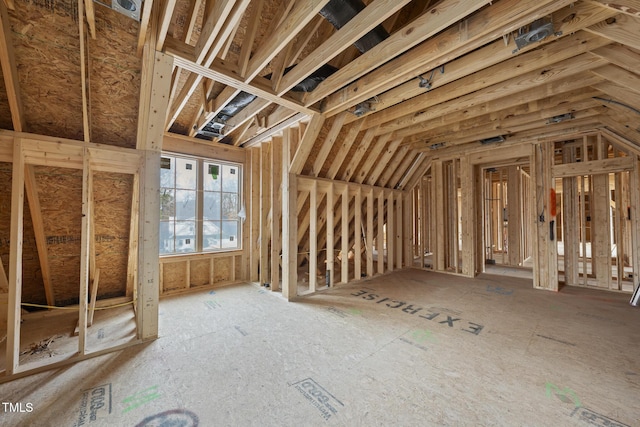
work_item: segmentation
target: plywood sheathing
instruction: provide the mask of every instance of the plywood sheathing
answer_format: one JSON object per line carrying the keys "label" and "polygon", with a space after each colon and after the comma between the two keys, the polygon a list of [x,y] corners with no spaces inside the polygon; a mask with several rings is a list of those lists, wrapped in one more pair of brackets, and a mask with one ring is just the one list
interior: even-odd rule
{"label": "plywood sheathing", "polygon": [[95,173],[93,179],[96,268],[100,270],[100,279],[98,291],[98,299],[124,296],[126,292],[127,269],[129,246],[129,231],[133,185],[133,175],[106,173]]}
{"label": "plywood sheathing", "polygon": [[16,10],[9,12],[10,25],[13,38],[26,126],[26,131],[40,134],[79,140],[83,140],[82,119],[82,103],[77,14],[77,2],[70,0],[41,1],[37,0],[16,1]]}
{"label": "plywood sheathing", "polygon": [[4,82],[4,79],[1,68],[0,70],[0,128],[5,129],[13,129],[13,126],[11,118],[11,113],[8,100],[6,89]]}
{"label": "plywood sheathing", "polygon": [[46,239],[51,279],[56,304],[62,306],[78,303],[79,293],[82,207],[82,170],[34,166],[36,180],[42,213],[42,217]]}
{"label": "plywood sheathing", "polygon": [[186,289],[186,282],[188,261],[181,261],[183,262],[162,263],[162,287],[161,292],[168,292],[178,290]]}
{"label": "plywood sheathing", "polygon": [[[9,13],[25,116],[26,131],[34,133],[78,140],[83,140],[82,119],[82,100],[80,64],[80,49],[77,18],[77,2],[73,0],[55,0],[49,1],[29,0],[16,2],[16,10]],[[97,6],[96,11],[97,38],[87,40],[87,69],[88,103],[90,134],[92,142],[135,148],[140,80],[141,60],[135,54],[139,23],[102,6]],[[0,94],[0,105],[7,106],[2,97],[6,96],[3,89]],[[0,127],[13,128],[8,126],[0,118]],[[0,117],[11,117],[0,111]]]}
{"label": "plywood sheathing", "polygon": [[229,258],[214,258],[214,283],[225,282],[233,280],[233,261],[231,257]]}
{"label": "plywood sheathing", "polygon": [[194,260],[190,261],[190,286],[193,287],[208,285],[210,281],[210,270],[211,260],[207,258],[207,259]]}
{"label": "plywood sheathing", "polygon": [[96,7],[96,40],[88,38],[88,75],[91,142],[113,145],[135,149],[141,73],[141,59],[136,56],[136,48],[139,23],[106,7]]}
{"label": "plywood sheathing", "polygon": [[[46,304],[46,299],[32,222],[29,208],[25,197],[24,211],[23,242],[23,273],[22,302],[37,304]],[[4,189],[0,194],[0,258],[3,264],[5,273],[8,275],[9,269],[11,209],[11,201],[12,165],[9,163],[0,163],[0,188]]]}

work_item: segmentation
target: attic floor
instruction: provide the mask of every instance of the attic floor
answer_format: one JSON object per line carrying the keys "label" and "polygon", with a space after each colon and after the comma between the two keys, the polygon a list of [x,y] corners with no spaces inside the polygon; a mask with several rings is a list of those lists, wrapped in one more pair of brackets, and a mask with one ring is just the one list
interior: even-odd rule
{"label": "attic floor", "polygon": [[3,404],[2,425],[57,426],[275,426],[444,425],[459,426],[640,425],[640,343],[637,332],[640,309],[628,305],[629,295],[588,289],[564,287],[559,294],[534,290],[529,279],[484,274],[474,280],[419,270],[405,270],[326,291],[291,304],[251,283],[163,299],[160,305],[160,338],[150,343],[0,385],[1,402],[32,404],[33,412],[7,413]]}

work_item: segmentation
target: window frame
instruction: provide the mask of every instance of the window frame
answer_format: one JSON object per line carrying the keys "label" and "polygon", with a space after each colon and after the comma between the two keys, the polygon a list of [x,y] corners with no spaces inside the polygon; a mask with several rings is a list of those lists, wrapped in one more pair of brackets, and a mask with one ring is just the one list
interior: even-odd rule
{"label": "window frame", "polygon": [[[243,163],[165,150],[161,152],[161,160],[166,157],[194,161],[196,165],[196,209],[195,221],[196,227],[195,240],[195,250],[183,252],[175,250],[178,239],[174,228],[173,239],[174,243],[172,252],[162,252],[162,242],[159,234],[159,243],[160,251],[159,256],[162,258],[188,256],[208,254],[230,253],[243,250],[243,220],[238,216],[235,221],[237,222],[238,232],[236,239],[238,243],[236,247],[230,248],[226,248],[222,246],[222,223],[225,221],[222,216],[222,212],[219,220],[215,220],[220,224],[220,248],[204,249],[204,196],[205,192],[204,177],[204,173],[205,163],[214,163],[220,165],[220,176],[222,176],[222,166],[228,166],[235,167],[238,172],[238,183],[237,192],[232,194],[237,194],[237,206],[238,214],[242,207],[244,180]],[[207,190],[207,192],[216,192],[221,195],[224,193],[221,182],[219,191],[215,191]],[[177,192],[177,179],[174,178],[173,190]],[[160,219],[158,225],[159,230],[163,222],[168,222]],[[159,187],[159,192],[164,188],[171,188],[162,186],[161,181]],[[173,225],[178,222],[174,214]],[[177,165],[177,160],[173,163]],[[174,204],[176,197],[174,194]]]}

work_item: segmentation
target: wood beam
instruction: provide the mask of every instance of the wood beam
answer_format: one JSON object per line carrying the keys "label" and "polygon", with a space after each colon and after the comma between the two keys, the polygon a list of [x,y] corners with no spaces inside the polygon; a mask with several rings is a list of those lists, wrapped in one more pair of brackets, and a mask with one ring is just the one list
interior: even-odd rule
{"label": "wood beam", "polygon": [[86,331],[88,324],[88,306],[87,302],[89,294],[90,271],[91,255],[91,246],[90,242],[93,231],[93,223],[92,219],[93,215],[92,196],[92,171],[90,166],[88,153],[85,148],[82,179],[82,208],[81,231],[80,266],[79,297],[79,315],[78,352],[81,356],[87,354],[87,335]]}
{"label": "wood beam", "polygon": [[[175,120],[173,116],[177,117],[182,108],[176,108],[182,103],[181,100],[188,100],[190,95],[195,91],[194,81],[200,81],[199,77],[205,77],[210,79],[244,91],[291,109],[298,112],[302,112],[306,114],[313,114],[315,110],[306,107],[299,102],[288,97],[278,97],[272,90],[272,89],[261,82],[246,83],[241,81],[234,75],[233,71],[224,68],[218,64],[207,67],[197,64],[191,59],[192,49],[184,46],[178,48],[185,51],[176,50],[175,47],[183,43],[169,38],[166,42],[166,49],[167,53],[175,58],[175,65],[196,74],[185,86],[187,90],[183,90],[172,107],[171,119]],[[193,91],[189,92],[190,87],[193,87]]]}
{"label": "wood beam", "polygon": [[[10,255],[9,264],[9,283],[7,329],[6,352],[6,360],[5,371],[7,375],[12,375],[17,372],[19,365],[21,316],[22,284],[23,232],[24,182],[24,168],[25,164],[22,149],[23,144],[20,138],[15,138],[13,144],[13,157],[11,203]],[[0,7],[4,8],[4,3]]]}
{"label": "wood beam", "polygon": [[392,141],[384,148],[382,153],[379,159],[377,160],[373,169],[369,174],[366,180],[366,184],[371,185],[375,185],[383,171],[383,170],[389,166],[388,162],[392,159],[391,158],[395,153],[399,146],[402,141],[402,138],[397,138]]}
{"label": "wood beam", "polygon": [[[454,113],[461,108],[468,108],[501,98],[516,95],[525,87],[529,89],[560,81],[607,64],[601,59],[596,59],[591,55],[585,53],[540,70],[533,71],[497,84],[491,85],[472,93],[431,106],[382,124],[379,129],[379,133],[393,132],[407,127],[430,122],[433,118],[445,116],[450,113]],[[374,121],[388,120],[384,115]],[[542,97],[543,93],[539,93],[538,99]]]}
{"label": "wood beam", "polygon": [[386,187],[393,174],[395,173],[399,166],[404,160],[406,158],[410,148],[406,145],[403,145],[394,153],[391,159],[380,176],[378,180],[377,185],[382,187]]}
{"label": "wood beam", "polygon": [[[596,48],[610,43],[602,38],[583,37],[577,36],[543,47],[540,52],[532,52],[477,72],[452,84],[442,86],[414,98],[412,103],[403,103],[366,117],[365,128],[386,122],[408,120],[408,116],[459,98],[465,96],[467,100],[473,97],[475,104],[485,101],[500,98],[537,86],[562,79],[569,75],[606,65],[602,60],[594,60],[585,47]],[[576,48],[574,43],[564,43],[568,41],[577,42],[586,49]]]}
{"label": "wood beam", "polygon": [[626,70],[615,65],[607,65],[591,71],[592,73],[620,86],[624,87],[624,90],[634,92],[630,96],[638,97],[640,94],[640,87],[638,87],[638,83],[640,80],[640,75]]}
{"label": "wood beam", "polygon": [[157,45],[157,50],[161,51],[163,49],[175,7],[177,3],[177,0],[166,0],[161,11],[160,19],[159,23]]}
{"label": "wood beam", "polygon": [[282,296],[290,301],[298,295],[298,212],[295,208],[298,195],[296,174],[290,172],[291,156],[291,152],[290,145],[292,141],[291,133],[291,129],[287,129],[284,133],[282,143],[282,253]]}
{"label": "wood beam", "polygon": [[[336,73],[319,85],[314,92],[314,98],[307,100],[307,105],[335,91],[323,103],[323,113],[330,115],[398,86],[398,83],[414,79],[420,74],[439,67],[500,37],[556,10],[572,2],[569,1],[502,0],[496,4],[472,14],[458,26],[453,26],[434,37],[431,33],[423,43],[398,58],[383,65],[377,63],[377,69],[349,85],[353,79],[343,79],[336,81],[342,74]],[[439,20],[431,20],[431,13],[426,13],[399,32],[396,38],[404,38],[403,33],[419,25],[423,27],[420,31],[427,31],[432,25],[437,24]],[[400,53],[397,48],[387,55],[380,52],[376,53],[383,42],[360,58],[368,57],[373,52],[381,58],[395,57]],[[488,22],[504,23],[499,27],[487,25]],[[350,63],[357,66],[364,60],[360,59]],[[434,5],[433,10],[438,10],[442,3]],[[425,65],[425,58],[431,58],[429,63]],[[484,2],[478,2],[476,6],[482,6]],[[465,15],[463,10],[458,18]],[[325,94],[318,89],[324,89]]]}
{"label": "wood beam", "polygon": [[640,49],[640,32],[637,30],[640,26],[640,17],[637,17],[629,15],[617,15],[614,19],[605,21],[587,28],[585,30],[611,40],[636,49]]}
{"label": "wood beam", "polygon": [[96,30],[95,15],[95,11],[93,3],[93,0],[87,0],[85,4],[85,13],[89,29],[89,32],[92,39],[96,40]]}
{"label": "wood beam", "polygon": [[[202,26],[201,33],[195,46],[195,61],[198,65],[203,63],[210,49],[216,40],[224,26],[227,19],[231,13],[236,2],[236,0],[221,0],[213,2],[213,8],[207,17],[205,22]],[[175,0],[167,0],[171,1]]]}
{"label": "wood beam", "polygon": [[306,130],[297,149],[292,161],[289,172],[297,175],[301,173],[311,151],[324,124],[325,118],[322,114],[313,114],[311,118],[309,125]]}
{"label": "wood beam", "polygon": [[285,93],[305,78],[323,65],[327,63],[345,49],[350,46],[407,4],[411,0],[375,0],[332,35],[284,76],[277,88],[277,93],[281,95]]}
{"label": "wood beam", "polygon": [[597,4],[605,7],[617,12],[640,18],[640,0],[617,0],[613,1],[605,0],[586,0],[590,3]]}
{"label": "wood beam", "polygon": [[399,31],[377,45],[323,81],[306,99],[306,105],[311,105],[344,86],[384,64],[388,58],[397,56],[431,37],[479,9],[488,4],[491,0],[443,0]]}
{"label": "wood beam", "polygon": [[[281,231],[284,225],[281,220],[283,209],[282,185],[284,184],[283,177],[283,169],[284,165],[283,158],[283,137],[273,137],[271,144],[271,157],[270,161],[271,185],[270,193],[271,203],[271,278],[270,282],[272,291],[276,291],[280,289],[280,278],[281,248],[288,243],[283,238],[281,241]],[[286,280],[283,273],[283,285]],[[285,222],[289,219],[282,218]],[[283,257],[282,262],[286,262]],[[285,129],[284,133],[288,133]]]}
{"label": "wood beam", "polygon": [[[136,52],[137,56],[141,56],[143,52],[144,47],[147,42],[147,38],[149,29],[149,25],[151,21],[151,17],[153,8],[153,4],[154,0],[145,0],[143,4],[143,9],[140,24]],[[155,40],[154,43],[155,46]]]}
{"label": "wood beam", "polygon": [[[349,162],[348,154],[362,126],[362,122],[357,122],[347,127],[346,135],[345,135],[339,145],[338,151],[334,157],[326,176],[331,179],[335,178],[341,166],[345,161]],[[357,165],[353,166],[357,168]],[[343,180],[348,181],[344,179],[340,178]]]}
{"label": "wood beam", "polygon": [[323,166],[342,128],[348,112],[343,112],[334,118],[330,129],[324,141],[323,141],[314,163],[313,168],[313,174],[315,177],[319,177]]}
{"label": "wood beam", "polygon": [[[371,128],[365,132],[356,149],[354,154],[349,158],[345,158],[347,166],[341,178],[344,181],[350,181],[357,169],[363,157],[364,157],[376,135],[377,128]],[[358,121],[356,127],[353,123],[351,129],[357,129],[359,133],[364,121]]]}
{"label": "wood beam", "polygon": [[259,73],[281,49],[285,47],[315,16],[330,0],[298,0],[292,10],[280,24],[273,33],[269,34],[263,45],[259,50],[255,52],[249,63],[244,81],[248,82],[254,79]]}
{"label": "wood beam", "polygon": [[369,176],[371,169],[378,158],[380,154],[385,148],[388,142],[391,137],[391,133],[387,133],[378,137],[378,138],[372,149],[369,151],[367,156],[359,170],[355,178],[355,182],[360,184],[364,183],[367,177]]}
{"label": "wood beam", "polygon": [[636,51],[626,46],[613,44],[591,51],[592,54],[599,56],[613,64],[625,69],[630,72],[636,73],[640,68],[640,54]]}
{"label": "wood beam", "polygon": [[293,115],[286,120],[272,127],[244,142],[240,145],[244,148],[249,148],[257,145],[266,140],[272,136],[277,134],[297,123],[307,117],[304,113],[299,113]]}
{"label": "wood beam", "polygon": [[264,3],[264,0],[257,0],[253,2],[253,8],[250,16],[249,17],[239,57],[238,58],[238,73],[243,79],[245,76],[251,56],[256,35],[260,25],[260,20]]}

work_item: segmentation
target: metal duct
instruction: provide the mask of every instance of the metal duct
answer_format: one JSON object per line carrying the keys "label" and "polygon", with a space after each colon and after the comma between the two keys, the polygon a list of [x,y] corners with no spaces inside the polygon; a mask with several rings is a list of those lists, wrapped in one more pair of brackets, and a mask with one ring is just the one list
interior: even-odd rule
{"label": "metal duct", "polygon": [[[331,0],[319,13],[337,29],[342,27],[367,6],[360,0]],[[385,39],[389,37],[389,33],[380,24],[357,41],[354,44],[359,51],[363,53],[367,51],[375,46]]]}

